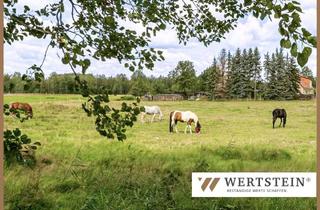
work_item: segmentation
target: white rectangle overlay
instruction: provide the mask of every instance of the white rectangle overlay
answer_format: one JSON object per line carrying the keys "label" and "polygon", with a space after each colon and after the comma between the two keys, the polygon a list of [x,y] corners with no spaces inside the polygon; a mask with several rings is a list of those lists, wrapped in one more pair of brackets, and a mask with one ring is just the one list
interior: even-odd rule
{"label": "white rectangle overlay", "polygon": [[192,175],[192,197],[316,197],[316,173],[294,172],[240,172],[218,173],[212,172],[194,172]]}

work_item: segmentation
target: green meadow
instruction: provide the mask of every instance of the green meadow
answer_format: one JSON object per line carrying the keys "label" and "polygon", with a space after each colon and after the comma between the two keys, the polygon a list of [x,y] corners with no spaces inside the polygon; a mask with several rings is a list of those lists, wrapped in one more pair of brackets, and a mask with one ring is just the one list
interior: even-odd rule
{"label": "green meadow", "polygon": [[[316,198],[191,198],[191,172],[242,172],[251,171],[262,172],[266,171],[283,172],[289,171],[312,172],[316,171],[316,104],[314,100],[310,101],[226,101],[212,102],[206,101],[148,102],[142,101],[140,105],[159,105],[165,115],[162,121],[140,123],[140,117],[135,125],[127,130],[127,140],[121,142],[104,138],[96,132],[93,118],[88,118],[81,108],[82,98],[77,95],[33,95],[7,95],[3,98],[8,103],[19,101],[29,103],[33,106],[34,119],[21,123],[12,116],[5,116],[4,128],[11,129],[18,127],[35,141],[40,141],[42,145],[36,151],[37,165],[33,168],[14,164],[5,167],[5,209],[21,209],[36,210],[40,209],[67,210],[166,210],[171,209],[196,210],[215,209],[220,210],[235,209],[252,210],[276,209],[305,210],[316,209]],[[174,110],[190,110],[198,115],[202,127],[201,134],[184,134],[185,123],[178,123],[179,133],[169,133],[169,113]],[[288,115],[286,128],[272,128],[272,109],[282,107],[287,110]],[[112,106],[121,105],[120,96],[112,96]],[[152,116],[147,116],[146,121],[150,120]]]}

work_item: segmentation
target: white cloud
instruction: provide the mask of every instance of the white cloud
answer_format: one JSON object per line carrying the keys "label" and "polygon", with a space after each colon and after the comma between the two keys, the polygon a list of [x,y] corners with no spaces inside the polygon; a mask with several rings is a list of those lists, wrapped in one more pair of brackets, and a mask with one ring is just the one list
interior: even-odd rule
{"label": "white cloud", "polygon": [[165,30],[167,31],[162,31],[158,33],[156,37],[152,37],[152,42],[151,47],[160,48],[170,49],[171,48],[177,48],[182,46],[178,44],[179,42],[176,32],[173,30]]}
{"label": "white cloud", "polygon": [[317,1],[315,0],[301,0],[299,1],[301,4],[302,8],[307,9],[312,8],[316,8],[316,5]]}
{"label": "white cloud", "polygon": [[301,17],[302,23],[303,26],[313,33],[316,33],[316,8],[312,8],[304,10],[304,12]]}

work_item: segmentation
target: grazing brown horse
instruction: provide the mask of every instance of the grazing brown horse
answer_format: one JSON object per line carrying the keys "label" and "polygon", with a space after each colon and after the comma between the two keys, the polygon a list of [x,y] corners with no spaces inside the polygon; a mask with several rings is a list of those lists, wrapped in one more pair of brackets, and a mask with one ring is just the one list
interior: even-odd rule
{"label": "grazing brown horse", "polygon": [[170,113],[169,126],[169,132],[173,132],[173,131],[175,127],[176,132],[178,132],[176,125],[178,121],[183,122],[187,122],[187,125],[185,129],[185,133],[187,133],[187,129],[189,129],[190,134],[192,133],[191,126],[191,125],[194,121],[195,125],[195,131],[196,133],[200,133],[201,126],[198,119],[197,115],[195,113],[188,111],[183,112],[179,111],[175,111]]}
{"label": "grazing brown horse", "polygon": [[285,109],[275,109],[275,111],[274,109],[272,113],[273,117],[273,129],[277,118],[280,118],[281,121],[279,126],[280,128],[283,121],[283,127],[285,127],[286,123],[287,114]]}
{"label": "grazing brown horse", "polygon": [[10,109],[13,110],[20,110],[24,111],[27,116],[31,118],[33,117],[33,113],[32,108],[30,104],[26,103],[14,102],[16,103],[12,103],[10,106]]}

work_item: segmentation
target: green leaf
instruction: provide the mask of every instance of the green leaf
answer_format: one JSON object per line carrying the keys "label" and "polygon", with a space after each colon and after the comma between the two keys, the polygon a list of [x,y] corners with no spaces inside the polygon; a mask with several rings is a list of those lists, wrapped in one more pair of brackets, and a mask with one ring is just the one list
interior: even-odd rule
{"label": "green leaf", "polygon": [[299,65],[302,67],[307,63],[307,59],[305,57],[302,53],[298,53],[297,60]]}
{"label": "green leaf", "polygon": [[38,149],[36,148],[38,147],[34,145],[30,145],[30,148],[34,150]]}
{"label": "green leaf", "polygon": [[41,146],[41,143],[39,142],[35,142],[32,144],[36,145]]}
{"label": "green leaf", "polygon": [[159,26],[159,27],[161,30],[165,30],[166,29],[166,25],[163,23],[162,22]]}
{"label": "green leaf", "polygon": [[312,43],[312,46],[316,48],[317,46],[317,41],[315,36],[309,36],[307,39],[307,40],[311,45]]}
{"label": "green leaf", "polygon": [[294,4],[290,2],[290,3],[287,4],[287,7],[290,12],[292,12],[295,8]]}
{"label": "green leaf", "polygon": [[244,0],[244,6],[248,6],[252,4],[252,0]]}
{"label": "green leaf", "polygon": [[89,59],[84,59],[84,61],[83,61],[86,66],[90,66],[91,63]]}
{"label": "green leaf", "polygon": [[298,52],[298,48],[296,43],[293,43],[291,47],[291,48],[290,52],[292,56],[297,57],[298,53],[297,50]]}
{"label": "green leaf", "polygon": [[287,31],[281,26],[280,28],[279,26],[279,33],[283,36],[287,35]]}
{"label": "green leaf", "polygon": [[297,56],[298,63],[302,68],[308,61],[308,59],[312,52],[312,49],[309,47],[305,47],[302,52],[303,53],[298,53],[298,58]]}
{"label": "green leaf", "polygon": [[14,135],[17,137],[21,135],[21,133],[20,129],[16,128],[17,129],[13,130]]}
{"label": "green leaf", "polygon": [[296,1],[292,1],[293,4],[300,5],[300,2]]}
{"label": "green leaf", "polygon": [[312,35],[311,33],[304,28],[301,29],[304,37],[307,38]]}
{"label": "green leaf", "polygon": [[87,69],[88,69],[91,63],[92,62],[88,59],[84,59],[81,64],[82,64],[82,73],[85,74]]}
{"label": "green leaf", "polygon": [[26,5],[24,5],[24,13],[28,13],[26,12],[30,11],[30,8]]}
{"label": "green leaf", "polygon": [[281,14],[279,13],[275,13],[274,16],[275,19],[281,18],[280,17]]}
{"label": "green leaf", "polygon": [[306,55],[308,57],[311,55],[312,51],[313,50],[309,47],[304,47],[303,52],[302,53]]}
{"label": "green leaf", "polygon": [[281,47],[286,48],[290,48],[291,47],[291,43],[290,40],[286,39],[281,39],[280,44]]}
{"label": "green leaf", "polygon": [[292,21],[293,24],[300,24],[301,20],[300,15],[296,12],[295,11],[292,15],[293,20]]}
{"label": "green leaf", "polygon": [[70,61],[70,57],[69,53],[65,53],[65,55],[62,59],[62,63],[64,64],[68,64]]}

